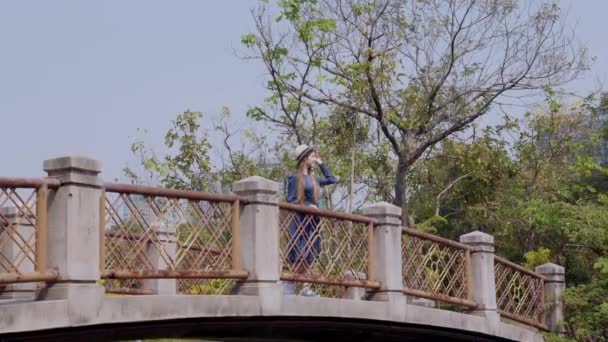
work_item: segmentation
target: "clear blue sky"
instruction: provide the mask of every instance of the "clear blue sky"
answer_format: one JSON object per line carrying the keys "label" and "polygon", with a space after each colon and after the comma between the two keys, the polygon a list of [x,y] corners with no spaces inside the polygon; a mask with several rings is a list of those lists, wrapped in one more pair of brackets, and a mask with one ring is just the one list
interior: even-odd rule
{"label": "clear blue sky", "polygon": [[[133,160],[129,148],[138,128],[149,129],[149,142],[159,146],[170,122],[176,114],[188,108],[211,114],[218,113],[224,105],[230,107],[235,116],[242,116],[248,106],[261,103],[263,96],[263,70],[254,63],[241,61],[233,52],[240,47],[240,35],[253,30],[249,10],[256,4],[256,0],[197,0],[163,1],[141,0],[65,1],[0,0],[0,145],[2,149],[0,176],[43,176],[41,167],[43,159],[70,154],[86,155],[101,160],[104,166],[104,179],[110,180],[121,176],[121,168]],[[587,91],[608,79],[608,45],[605,38],[607,27],[608,0],[563,0],[562,4],[568,9],[571,23],[578,22],[577,32],[579,39],[589,47],[591,54],[597,57],[593,70],[586,78],[573,84],[574,90]]]}

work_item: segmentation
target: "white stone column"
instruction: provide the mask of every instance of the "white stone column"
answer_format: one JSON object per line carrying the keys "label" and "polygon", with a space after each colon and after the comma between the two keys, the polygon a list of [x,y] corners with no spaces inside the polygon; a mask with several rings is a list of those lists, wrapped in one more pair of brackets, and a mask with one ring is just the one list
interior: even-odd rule
{"label": "white stone column", "polygon": [[[347,286],[343,299],[347,299],[356,300],[361,300],[365,298],[366,292],[365,288],[351,286]],[[347,280],[352,280],[365,279],[367,274],[360,272],[356,272],[352,270],[347,270],[349,271],[344,272],[344,278]]]}
{"label": "white stone column", "polygon": [[[163,222],[159,222],[150,227],[156,232],[157,242],[148,241],[146,248],[147,259],[151,261],[156,270],[174,269],[176,255],[177,253],[177,229],[176,225]],[[150,289],[161,295],[173,295],[177,293],[177,279],[145,279],[142,286],[146,289]]]}
{"label": "white stone column", "polygon": [[460,236],[460,242],[473,247],[471,254],[471,262],[473,283],[472,294],[473,299],[478,305],[477,309],[471,312],[472,314],[482,316],[488,319],[490,323],[499,324],[500,318],[497,312],[495,276],[494,269],[494,237],[488,234],[479,231],[475,231],[470,233]]}
{"label": "white stone column", "polygon": [[535,268],[536,272],[541,274],[545,277],[544,284],[545,303],[546,313],[545,311],[546,325],[549,327],[551,332],[559,333],[563,333],[563,327],[561,324],[564,318],[563,311],[563,298],[565,290],[565,271],[564,267],[551,263],[546,263]]}
{"label": "white stone column", "polygon": [[241,261],[243,270],[249,272],[249,277],[244,282],[239,282],[234,291],[239,294],[246,295],[257,295],[262,297],[263,310],[279,310],[282,294],[282,289],[280,285],[279,260],[279,213],[277,193],[279,187],[277,183],[258,176],[253,176],[234,183],[233,192],[242,197],[242,204],[240,212],[240,233]]}
{"label": "white stone column", "polygon": [[[35,220],[35,216],[28,219],[17,207],[4,207],[0,209],[0,216],[5,220],[6,228],[4,224],[0,225],[0,234],[7,234],[3,240],[2,249],[2,254],[14,263],[17,263],[17,271],[22,274],[34,272],[35,268],[34,259],[35,261],[35,243],[29,243],[30,240],[35,242],[35,228],[29,219]],[[31,300],[35,299],[36,283],[21,283],[5,285],[0,291],[0,299]],[[8,229],[4,233],[2,229]],[[2,263],[8,263],[5,259]]]}
{"label": "white stone column", "polygon": [[99,174],[101,170],[101,163],[96,160],[79,156],[69,156],[44,161],[43,166],[49,177],[59,180],[61,184],[59,188],[48,193],[48,227],[47,268],[56,269],[59,275],[57,283],[52,284],[40,295],[46,299],[68,299],[68,310],[70,315],[76,315],[80,321],[87,321],[96,316],[105,290],[97,284],[100,279],[99,259],[100,255],[100,240],[99,213],[102,180]]}
{"label": "white stone column", "polygon": [[377,220],[378,224],[374,228],[374,245],[375,279],[369,279],[381,282],[381,287],[379,290],[370,292],[370,300],[379,301],[403,301],[405,304],[405,296],[403,293],[401,241],[402,228],[401,219],[402,212],[401,208],[385,202],[381,202],[365,208],[362,213],[366,216]]}

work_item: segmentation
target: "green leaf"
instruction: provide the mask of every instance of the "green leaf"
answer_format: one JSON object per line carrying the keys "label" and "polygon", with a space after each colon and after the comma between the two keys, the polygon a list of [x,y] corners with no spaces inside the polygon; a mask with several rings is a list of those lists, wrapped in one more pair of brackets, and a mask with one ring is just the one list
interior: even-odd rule
{"label": "green leaf", "polygon": [[244,35],[241,38],[241,42],[244,46],[249,47],[250,47],[254,46],[257,40],[255,34],[251,33]]}

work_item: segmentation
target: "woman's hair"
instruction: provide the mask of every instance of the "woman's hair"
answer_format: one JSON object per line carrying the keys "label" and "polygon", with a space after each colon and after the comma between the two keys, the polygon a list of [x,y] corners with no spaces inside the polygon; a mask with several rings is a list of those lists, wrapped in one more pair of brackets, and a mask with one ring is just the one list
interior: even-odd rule
{"label": "woman's hair", "polygon": [[[296,194],[297,196],[297,200],[299,204],[304,204],[304,196],[305,178],[304,171],[306,167],[306,162],[309,156],[305,156],[305,157],[301,159],[297,166],[298,179],[297,182],[297,190]],[[317,180],[314,175],[314,171],[312,167],[307,170],[313,186],[313,198],[314,202],[313,204],[317,205],[319,198],[319,185]],[[310,152],[313,153],[313,151]]]}

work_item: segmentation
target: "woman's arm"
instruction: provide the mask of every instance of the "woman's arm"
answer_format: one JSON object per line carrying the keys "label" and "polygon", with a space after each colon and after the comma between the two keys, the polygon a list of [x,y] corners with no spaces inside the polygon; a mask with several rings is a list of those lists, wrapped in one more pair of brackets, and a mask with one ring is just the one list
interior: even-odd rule
{"label": "woman's arm", "polygon": [[289,175],[291,176],[288,176],[287,197],[287,202],[291,203],[295,203],[297,200],[297,176],[293,175]]}
{"label": "woman's arm", "polygon": [[320,186],[324,186],[333,184],[337,183],[337,179],[331,172],[324,163],[320,163],[319,166],[324,177],[317,177],[318,182]]}

